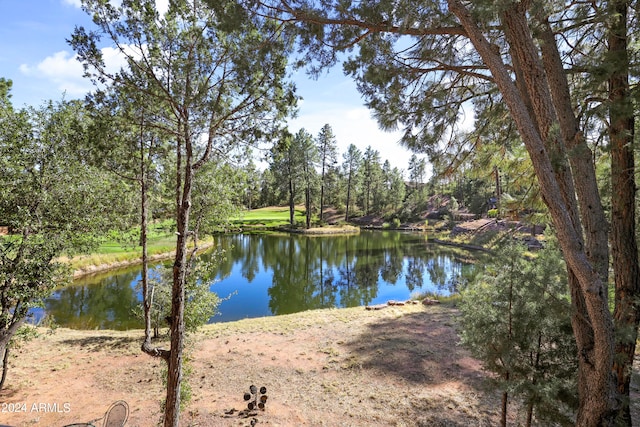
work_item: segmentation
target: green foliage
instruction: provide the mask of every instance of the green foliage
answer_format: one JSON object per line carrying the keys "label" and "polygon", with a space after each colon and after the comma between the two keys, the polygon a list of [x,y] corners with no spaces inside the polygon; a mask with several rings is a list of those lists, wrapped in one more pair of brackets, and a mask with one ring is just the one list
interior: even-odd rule
{"label": "green foliage", "polygon": [[20,349],[21,345],[39,337],[40,336],[38,332],[37,328],[31,325],[22,325],[18,330],[14,336],[11,341],[11,346],[15,349]]}
{"label": "green foliage", "polygon": [[524,246],[511,241],[500,248],[485,269],[464,291],[461,309],[462,336],[463,342],[483,363],[486,369],[496,374],[496,384],[504,392],[518,396],[527,408],[532,408],[541,423],[571,424],[577,400],[576,391],[577,353],[570,322],[571,307],[567,292],[566,271],[560,254],[550,238],[548,247],[540,251],[535,259],[526,259]]}
{"label": "green foliage", "polygon": [[[196,333],[200,327],[206,324],[215,314],[220,302],[218,295],[210,290],[212,277],[223,257],[223,251],[214,252],[209,261],[205,262],[202,257],[193,260],[194,266],[187,278],[185,290],[185,331],[189,334]],[[152,290],[153,298],[151,306],[151,316],[153,327],[156,332],[166,324],[166,319],[170,318],[173,277],[172,267],[167,266],[159,266],[150,272],[149,285]],[[141,308],[137,314],[142,318],[143,314]]]}
{"label": "green foliage", "polygon": [[313,137],[304,129],[300,129],[295,135],[286,134],[277,146],[273,148],[271,154],[270,171],[274,178],[275,190],[281,193],[280,200],[285,201],[289,205],[290,225],[295,225],[294,211],[296,203],[304,203],[305,208],[306,223],[309,227],[312,213],[312,198],[317,193],[320,186],[320,178],[315,169],[319,161],[318,147],[315,145]]}
{"label": "green foliage", "polygon": [[[320,191],[320,215],[322,220],[324,206],[327,199],[332,198],[335,200],[335,193],[337,189],[335,182],[336,177],[334,173],[337,162],[337,143],[336,138],[330,125],[326,123],[320,131],[316,139],[320,168],[321,168],[320,181],[321,190]],[[331,198],[330,195],[327,190],[331,190]]]}
{"label": "green foliage", "polygon": [[379,152],[368,145],[364,153],[360,170],[362,187],[359,197],[360,205],[363,209],[365,215],[374,213],[378,214],[382,212],[384,201],[383,174]]}
{"label": "green foliage", "polygon": [[497,209],[490,209],[489,211],[488,209],[487,216],[490,218],[497,218],[499,214],[499,210]]}
{"label": "green foliage", "polygon": [[346,182],[345,207],[345,221],[349,219],[350,210],[355,210],[354,201],[360,181],[359,176],[360,178],[359,170],[362,163],[362,153],[354,144],[350,144],[343,156],[343,160],[342,167]]}
{"label": "green foliage", "polygon": [[194,229],[207,233],[212,233],[221,229],[226,229],[230,219],[238,214],[242,201],[242,182],[239,176],[239,171],[228,164],[220,162],[209,162],[197,171],[194,179],[193,196],[193,207]]}
{"label": "green foliage", "polygon": [[39,109],[15,110],[8,104],[0,104],[0,220],[7,227],[13,235],[0,237],[0,354],[24,321],[30,309],[39,306],[55,287],[69,278],[68,269],[57,260],[64,254],[72,254],[95,247],[107,227],[117,223],[124,187],[103,172],[86,163],[76,149],[78,141],[84,138],[89,121],[85,111],[78,103],[61,102],[56,104],[50,102]]}

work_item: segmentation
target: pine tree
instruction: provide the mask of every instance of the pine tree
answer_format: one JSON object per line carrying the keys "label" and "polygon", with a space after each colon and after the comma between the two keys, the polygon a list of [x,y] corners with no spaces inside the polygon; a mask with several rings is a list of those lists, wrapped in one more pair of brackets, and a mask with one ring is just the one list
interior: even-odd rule
{"label": "pine tree", "polygon": [[565,267],[557,249],[550,244],[533,258],[527,258],[524,245],[510,240],[494,254],[490,263],[485,266],[484,272],[475,278],[463,292],[462,315],[462,341],[483,363],[486,369],[496,374],[497,389],[502,390],[502,425],[506,427],[509,395],[518,397],[526,410],[526,425],[530,426],[534,417],[542,424],[553,423],[572,424],[577,403],[576,387],[577,353],[571,331],[571,324],[565,313],[571,309],[567,290]]}
{"label": "pine tree", "polygon": [[320,160],[321,171],[320,182],[320,221],[324,220],[323,216],[325,199],[325,190],[327,186],[327,177],[330,170],[334,167],[337,162],[337,142],[330,124],[325,124],[320,131],[316,140],[317,142],[318,152]]}

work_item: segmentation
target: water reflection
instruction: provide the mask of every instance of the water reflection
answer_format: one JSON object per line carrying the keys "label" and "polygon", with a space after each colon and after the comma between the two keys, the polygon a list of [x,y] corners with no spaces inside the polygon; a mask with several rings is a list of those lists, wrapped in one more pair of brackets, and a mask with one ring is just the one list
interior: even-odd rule
{"label": "water reflection", "polygon": [[[425,235],[394,232],[364,232],[356,236],[315,237],[292,235],[226,235],[217,237],[217,246],[225,250],[226,258],[218,267],[217,278],[210,288],[222,297],[231,296],[219,306],[220,313],[213,317],[211,321],[229,321],[243,318],[292,313],[311,309],[331,307],[347,307],[383,303],[390,299],[407,300],[414,291],[447,294],[455,291],[456,280],[470,272],[472,266],[459,259],[450,249],[427,243]],[[134,287],[140,279],[139,267],[81,281],[58,291],[46,302],[46,311],[62,326],[86,329],[102,328],[113,329],[139,328],[143,324],[132,314],[140,298]]]}

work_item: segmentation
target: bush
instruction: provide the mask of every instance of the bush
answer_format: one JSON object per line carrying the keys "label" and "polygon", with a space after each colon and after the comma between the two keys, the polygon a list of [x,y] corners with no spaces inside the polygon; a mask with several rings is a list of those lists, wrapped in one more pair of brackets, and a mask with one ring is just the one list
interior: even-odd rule
{"label": "bush", "polygon": [[497,374],[496,385],[503,393],[503,422],[506,418],[506,405],[509,393],[518,396],[527,410],[527,425],[530,425],[534,414],[542,424],[571,424],[577,403],[575,378],[577,370],[576,348],[571,329],[570,318],[571,307],[567,293],[566,272],[561,256],[550,238],[547,247],[539,252],[535,260],[524,258],[525,246],[510,241],[499,250],[493,259],[464,292],[461,306],[463,331],[462,336],[463,342],[483,363],[486,369]]}
{"label": "bush", "polygon": [[488,209],[487,216],[490,218],[498,218],[499,213],[498,209],[490,209],[489,211]]}

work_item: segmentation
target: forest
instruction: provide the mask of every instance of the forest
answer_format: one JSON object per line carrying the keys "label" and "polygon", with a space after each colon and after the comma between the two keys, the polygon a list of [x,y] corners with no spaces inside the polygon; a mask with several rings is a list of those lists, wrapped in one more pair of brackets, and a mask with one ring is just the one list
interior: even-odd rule
{"label": "forest", "polygon": [[[564,314],[575,348],[576,414],[567,421],[579,426],[632,425],[631,385],[640,313],[640,269],[638,261],[636,203],[637,3],[625,1],[561,3],[536,1],[385,1],[370,2],[316,1],[172,1],[163,15],[151,0],[127,0],[117,4],[100,0],[82,0],[83,10],[93,18],[93,28],[78,26],[68,40],[94,89],[83,99],[49,101],[38,107],[15,108],[11,101],[12,80],[0,78],[0,225],[7,233],[0,241],[0,350],[5,368],[11,341],[26,321],[28,312],[70,276],[60,256],[91,252],[106,237],[138,239],[143,267],[141,282],[145,330],[141,351],[167,363],[164,426],[179,426],[187,312],[185,306],[202,270],[194,255],[203,236],[221,230],[237,213],[267,206],[289,206],[291,225],[302,229],[327,225],[326,211],[338,212],[343,223],[371,215],[393,225],[422,221],[433,195],[447,201],[436,217],[454,222],[461,215],[513,218],[549,228],[565,263],[560,268],[569,302]],[[382,129],[402,131],[401,144],[415,153],[402,171],[369,146],[363,151],[351,144],[341,153],[330,122],[319,129],[287,129],[286,119],[294,114],[299,100],[289,74],[302,68],[311,76],[339,63],[357,85],[365,103]],[[170,284],[169,348],[156,347],[151,338],[153,286],[148,276],[147,238],[151,224],[169,219],[176,239],[175,256],[167,280]],[[127,64],[115,71],[106,66],[102,46],[114,46]],[[524,255],[513,248],[499,257],[516,267]],[[461,127],[463,114],[473,110],[473,128]],[[294,210],[303,204],[305,221],[296,222]],[[530,277],[546,277],[543,272],[530,270]],[[482,332],[466,337],[471,346]]]}

